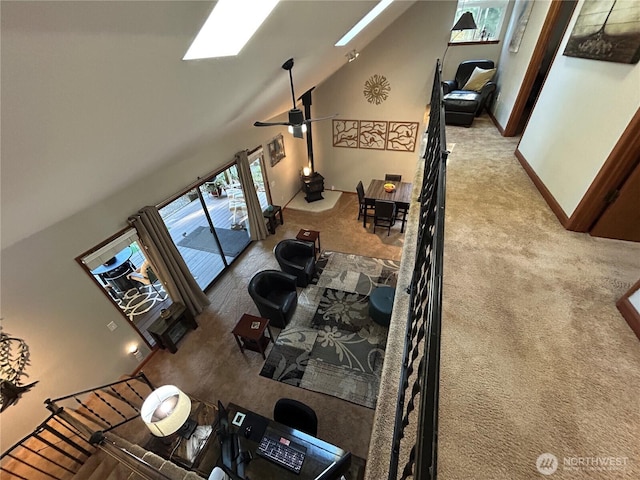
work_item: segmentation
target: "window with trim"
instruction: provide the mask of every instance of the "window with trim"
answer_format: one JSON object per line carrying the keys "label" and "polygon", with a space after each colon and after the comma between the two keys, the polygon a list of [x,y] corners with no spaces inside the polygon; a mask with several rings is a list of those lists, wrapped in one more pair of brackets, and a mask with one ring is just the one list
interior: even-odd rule
{"label": "window with trim", "polygon": [[494,40],[498,40],[507,10],[508,0],[459,0],[454,20],[454,25],[464,12],[471,12],[478,28],[474,30],[451,31],[450,43],[475,42]]}

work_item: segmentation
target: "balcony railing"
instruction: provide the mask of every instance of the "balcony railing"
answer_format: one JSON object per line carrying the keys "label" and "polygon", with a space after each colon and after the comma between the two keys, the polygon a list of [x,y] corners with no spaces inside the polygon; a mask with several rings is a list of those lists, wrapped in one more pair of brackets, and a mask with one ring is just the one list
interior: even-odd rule
{"label": "balcony railing", "polygon": [[443,264],[446,169],[447,156],[440,72],[441,67],[439,61],[436,66],[430,104],[430,112],[424,161],[424,172],[418,199],[420,204],[417,232],[417,240],[412,280],[408,289],[409,305],[404,352],[388,480],[415,478],[419,480],[435,479],[437,475],[437,445],[440,345]]}

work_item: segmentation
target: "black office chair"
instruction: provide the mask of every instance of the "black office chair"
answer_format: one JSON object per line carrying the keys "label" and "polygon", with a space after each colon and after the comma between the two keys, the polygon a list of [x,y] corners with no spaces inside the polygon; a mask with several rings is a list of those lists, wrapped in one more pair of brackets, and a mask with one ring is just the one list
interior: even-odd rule
{"label": "black office chair", "polygon": [[281,398],[275,403],[273,417],[275,421],[294,429],[299,430],[313,436],[317,435],[318,420],[315,411],[310,407],[303,403],[293,399],[285,398]]}
{"label": "black office chair", "polygon": [[395,182],[400,183],[402,178],[402,176],[397,174],[385,174],[385,181]]}
{"label": "black office chair", "polygon": [[358,196],[359,202],[359,208],[358,221],[360,217],[366,213],[368,215],[374,213],[374,209],[375,207],[373,203],[367,202],[365,198],[365,194],[363,185],[360,180],[356,188]]}
{"label": "black office chair", "polygon": [[391,227],[395,224],[396,216],[396,210],[395,203],[390,201],[382,200],[376,200],[375,204],[374,225],[373,233],[375,233],[375,227],[380,226],[388,228],[388,234],[389,236]]}

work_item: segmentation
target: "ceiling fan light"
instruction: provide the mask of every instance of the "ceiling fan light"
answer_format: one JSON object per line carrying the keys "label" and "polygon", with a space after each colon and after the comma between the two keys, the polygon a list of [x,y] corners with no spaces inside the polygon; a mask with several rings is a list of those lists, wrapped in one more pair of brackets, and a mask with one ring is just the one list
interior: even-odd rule
{"label": "ceiling fan light", "polygon": [[291,125],[289,125],[288,128],[288,132],[291,134],[295,133],[294,132],[294,127]]}
{"label": "ceiling fan light", "polygon": [[301,129],[302,133],[306,133],[307,131],[307,125],[303,123],[301,126]]}

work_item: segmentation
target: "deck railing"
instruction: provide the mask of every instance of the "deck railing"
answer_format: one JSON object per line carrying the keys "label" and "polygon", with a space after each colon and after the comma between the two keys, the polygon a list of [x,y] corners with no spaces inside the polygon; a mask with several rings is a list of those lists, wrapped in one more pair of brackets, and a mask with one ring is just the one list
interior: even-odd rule
{"label": "deck railing", "polygon": [[[404,355],[389,474],[389,480],[413,478],[421,480],[436,479],[440,342],[444,233],[446,161],[447,155],[444,122],[444,111],[442,105],[441,66],[438,60],[433,83],[426,149],[424,156],[424,175],[419,199],[420,207],[415,266],[409,290],[410,305],[407,323]],[[409,453],[403,465],[399,465],[401,444],[415,437],[414,444],[408,447]],[[417,421],[409,421],[417,416]]]}

